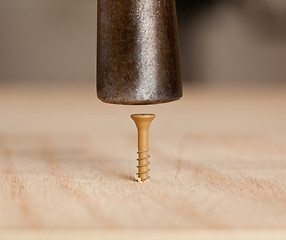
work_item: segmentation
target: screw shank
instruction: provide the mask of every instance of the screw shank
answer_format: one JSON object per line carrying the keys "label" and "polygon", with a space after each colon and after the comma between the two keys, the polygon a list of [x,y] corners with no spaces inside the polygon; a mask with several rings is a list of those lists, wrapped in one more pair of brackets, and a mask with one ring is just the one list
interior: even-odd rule
{"label": "screw shank", "polygon": [[149,133],[148,129],[144,129],[144,127],[142,130],[138,131],[138,174],[141,179],[142,180],[144,181],[150,178],[148,174],[149,170],[148,166],[149,164],[149,152],[148,154],[149,149],[149,145],[148,141],[149,141],[148,137]]}

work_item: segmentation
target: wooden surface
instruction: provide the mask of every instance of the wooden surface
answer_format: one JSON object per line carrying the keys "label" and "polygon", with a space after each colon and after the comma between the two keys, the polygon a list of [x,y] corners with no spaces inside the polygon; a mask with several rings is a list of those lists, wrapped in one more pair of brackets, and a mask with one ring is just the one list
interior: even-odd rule
{"label": "wooden surface", "polygon": [[[191,236],[206,239],[217,239],[221,236],[249,236],[262,236],[266,239],[285,239],[286,225],[286,90],[229,91],[185,88],[185,97],[179,102],[154,106],[117,106],[100,103],[96,98],[94,90],[77,89],[73,90],[48,90],[0,89],[0,238],[8,236],[12,239],[22,238],[27,231],[43,237],[51,229],[59,233],[58,237],[65,233],[72,239],[76,236],[89,237],[112,230],[117,237],[122,233],[122,239],[134,238],[134,231],[151,231],[158,239],[164,232],[166,240],[173,234],[187,238]],[[153,113],[157,115],[150,128],[151,182],[140,184],[135,181],[137,149],[136,128],[129,114],[143,112]],[[244,235],[234,235],[231,231],[244,231]],[[268,230],[268,235],[262,232]]]}

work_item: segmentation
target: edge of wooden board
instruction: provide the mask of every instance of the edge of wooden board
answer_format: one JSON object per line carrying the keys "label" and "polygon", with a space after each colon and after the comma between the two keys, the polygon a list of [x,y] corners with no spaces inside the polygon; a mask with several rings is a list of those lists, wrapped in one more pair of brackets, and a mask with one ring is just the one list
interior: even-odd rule
{"label": "edge of wooden board", "polygon": [[283,229],[279,230],[163,230],[121,230],[73,230],[69,229],[63,230],[54,229],[44,230],[29,230],[9,229],[1,230],[0,228],[0,240],[19,240],[17,239],[26,240],[57,240],[61,239],[72,240],[79,240],[77,239],[86,240],[96,239],[107,240],[135,240],[157,239],[171,240],[175,239],[178,240],[190,240],[194,239],[205,240],[242,240],[246,239],[251,240],[286,240],[286,230]]}

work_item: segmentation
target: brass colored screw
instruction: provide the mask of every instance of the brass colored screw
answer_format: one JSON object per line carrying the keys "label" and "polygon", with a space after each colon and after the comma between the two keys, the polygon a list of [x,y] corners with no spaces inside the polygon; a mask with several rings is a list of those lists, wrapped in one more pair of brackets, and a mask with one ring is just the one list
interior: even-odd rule
{"label": "brass colored screw", "polygon": [[148,174],[148,173],[151,170],[148,168],[149,162],[150,164],[149,159],[150,157],[148,153],[149,149],[148,137],[149,133],[149,128],[152,121],[156,116],[153,114],[134,114],[130,116],[134,121],[136,125],[138,132],[138,172],[137,174],[139,179],[137,180],[145,181],[149,179],[150,178]]}

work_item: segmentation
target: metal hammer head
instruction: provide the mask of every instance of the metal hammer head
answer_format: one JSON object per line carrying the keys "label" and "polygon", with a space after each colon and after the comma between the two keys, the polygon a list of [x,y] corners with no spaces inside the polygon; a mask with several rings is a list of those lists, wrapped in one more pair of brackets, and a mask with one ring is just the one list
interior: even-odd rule
{"label": "metal hammer head", "polygon": [[176,13],[175,0],[98,0],[98,25],[97,58],[97,93],[100,100],[107,103],[137,105],[162,103],[176,100],[182,97],[182,87],[180,67]]}

